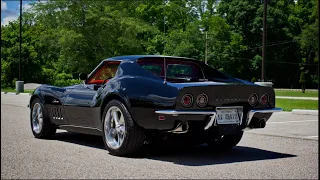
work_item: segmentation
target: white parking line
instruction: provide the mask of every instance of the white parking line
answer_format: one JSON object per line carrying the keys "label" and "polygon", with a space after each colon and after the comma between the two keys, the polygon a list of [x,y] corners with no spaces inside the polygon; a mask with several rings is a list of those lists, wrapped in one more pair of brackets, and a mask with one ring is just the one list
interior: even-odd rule
{"label": "white parking line", "polygon": [[304,138],[318,138],[318,136],[307,136]]}
{"label": "white parking line", "polygon": [[319,120],[305,120],[303,121],[292,121],[278,122],[266,122],[269,124],[276,124],[289,123],[294,123],[307,122],[315,122]]}

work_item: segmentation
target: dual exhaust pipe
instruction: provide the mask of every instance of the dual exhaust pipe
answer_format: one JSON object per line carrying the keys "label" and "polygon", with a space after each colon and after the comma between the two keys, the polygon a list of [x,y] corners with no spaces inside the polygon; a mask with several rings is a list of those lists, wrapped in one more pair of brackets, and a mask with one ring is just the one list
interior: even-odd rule
{"label": "dual exhaust pipe", "polygon": [[[176,128],[170,131],[167,132],[177,133],[175,134],[187,133],[189,129],[189,127],[188,122],[181,122],[183,123],[179,123],[176,127]],[[253,129],[261,128],[265,128],[266,124],[266,120],[267,119],[263,118],[258,120],[250,127]]]}

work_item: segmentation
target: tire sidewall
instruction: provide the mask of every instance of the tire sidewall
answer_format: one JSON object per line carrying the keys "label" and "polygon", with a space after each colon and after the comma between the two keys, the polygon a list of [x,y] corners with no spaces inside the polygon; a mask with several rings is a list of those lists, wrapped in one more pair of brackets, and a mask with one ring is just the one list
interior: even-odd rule
{"label": "tire sidewall", "polygon": [[[102,118],[102,124],[103,140],[106,147],[109,152],[111,151],[113,153],[118,153],[123,149],[126,147],[128,140],[128,131],[131,126],[131,123],[129,122],[129,118],[132,119],[132,118],[126,107],[125,107],[123,103],[117,100],[111,100],[106,106],[104,109],[103,115]],[[111,106],[115,106],[118,107],[121,111],[122,115],[124,116],[125,126],[125,136],[123,141],[120,147],[116,149],[111,148],[108,144],[105,135],[105,119],[107,112]],[[131,117],[128,117],[129,116]]]}
{"label": "tire sidewall", "polygon": [[[31,104],[30,115],[30,123],[32,132],[35,137],[38,138],[42,137],[44,132],[44,128],[48,125],[46,124],[51,122],[48,122],[48,119],[46,111],[42,102],[37,98],[33,100]],[[32,114],[34,106],[37,103],[39,103],[41,107],[43,119],[43,122],[42,127],[39,133],[34,132],[33,127],[32,118]]]}

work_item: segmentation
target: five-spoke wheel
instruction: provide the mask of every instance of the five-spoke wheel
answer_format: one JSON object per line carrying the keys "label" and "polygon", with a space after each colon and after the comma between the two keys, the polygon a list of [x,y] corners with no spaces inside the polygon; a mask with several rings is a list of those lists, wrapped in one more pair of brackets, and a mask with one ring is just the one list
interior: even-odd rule
{"label": "five-spoke wheel", "polygon": [[32,123],[33,131],[36,133],[40,133],[42,129],[43,121],[43,116],[42,109],[40,103],[35,103],[32,109]]}
{"label": "five-spoke wheel", "polygon": [[115,100],[111,100],[106,106],[104,110],[102,118],[103,122],[103,137],[105,145],[107,149],[111,154],[121,156],[130,154],[135,152],[140,149],[143,144],[145,138],[143,130],[134,122],[131,115],[125,106],[121,101]]}
{"label": "five-spoke wheel", "polygon": [[126,128],[125,124],[124,117],[121,111],[118,107],[114,106],[113,106],[109,108],[105,117],[105,121],[104,124],[106,131],[105,130],[106,142],[110,148],[116,149],[119,148],[122,144],[126,134],[125,133],[125,128]]}
{"label": "five-spoke wheel", "polygon": [[50,120],[48,116],[48,114],[41,101],[37,98],[36,98],[32,101],[31,105],[31,109],[30,118],[31,128],[33,133],[36,138],[51,138],[56,133],[56,129]]}

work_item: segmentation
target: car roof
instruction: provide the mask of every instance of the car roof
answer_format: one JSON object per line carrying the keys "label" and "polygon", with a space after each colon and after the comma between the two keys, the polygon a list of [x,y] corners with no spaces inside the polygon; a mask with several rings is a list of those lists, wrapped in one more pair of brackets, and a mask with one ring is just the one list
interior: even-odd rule
{"label": "car roof", "polygon": [[172,56],[156,55],[126,55],[124,56],[117,56],[105,59],[106,61],[111,60],[132,61],[136,61],[143,58],[169,58],[182,59],[187,60],[200,62],[201,61],[191,58],[184,57]]}

